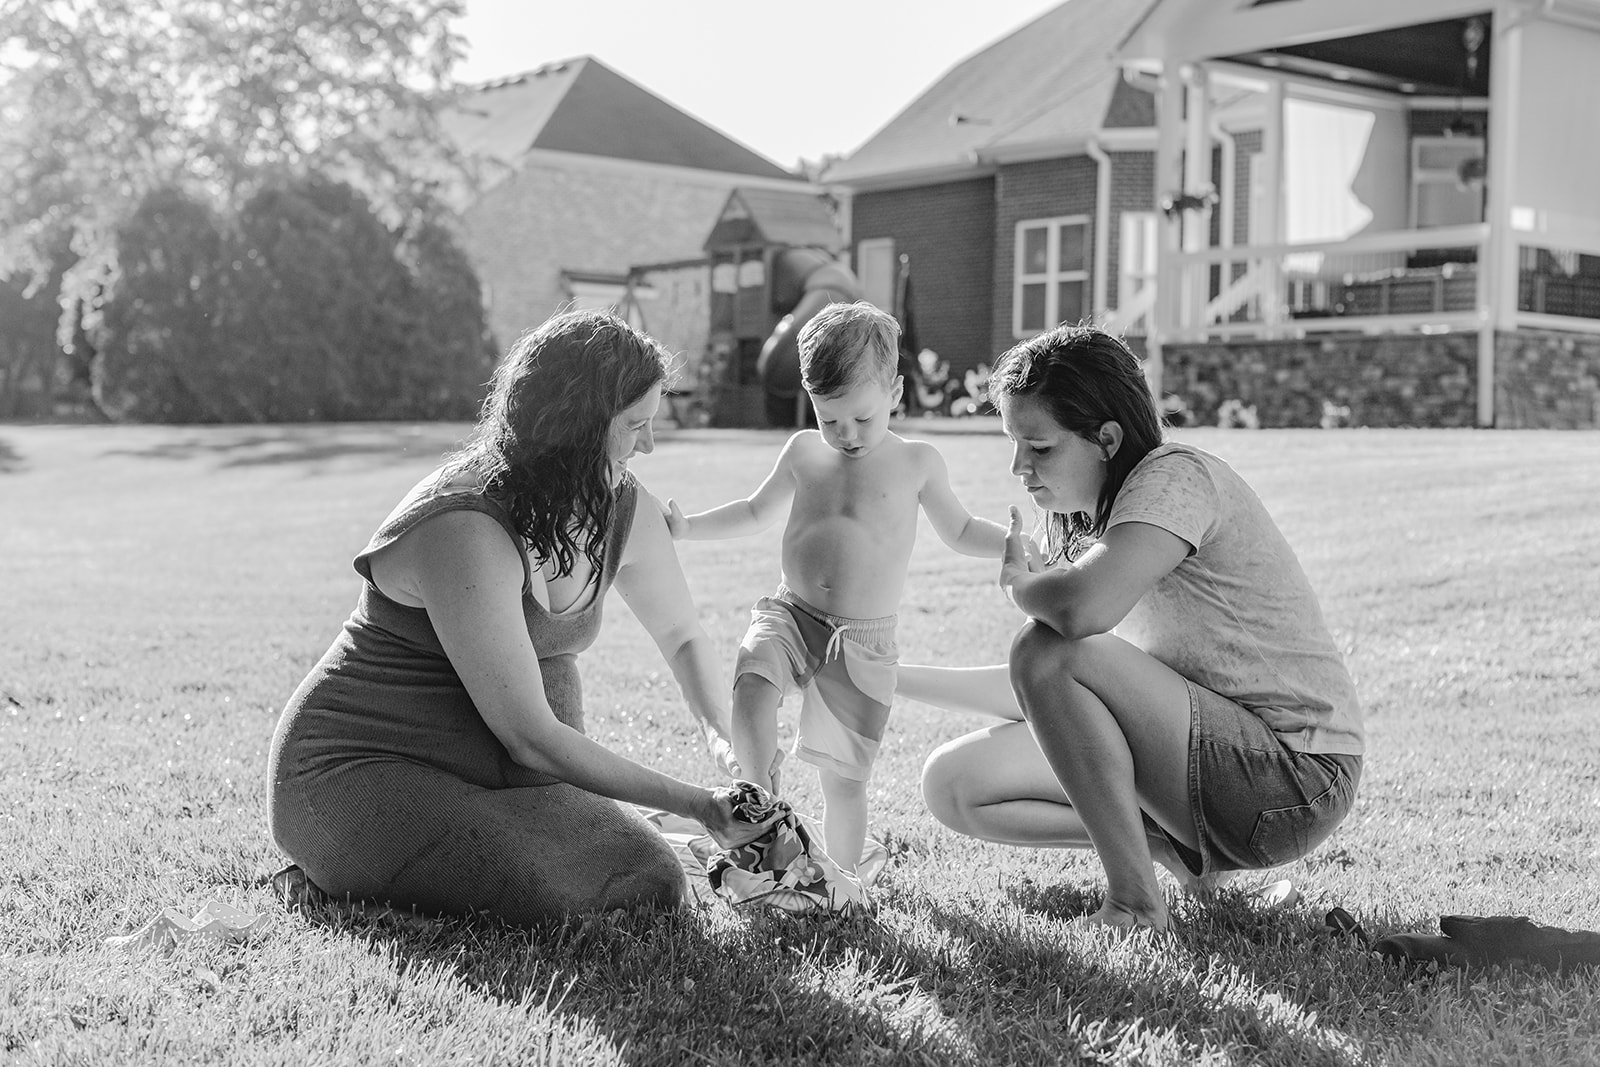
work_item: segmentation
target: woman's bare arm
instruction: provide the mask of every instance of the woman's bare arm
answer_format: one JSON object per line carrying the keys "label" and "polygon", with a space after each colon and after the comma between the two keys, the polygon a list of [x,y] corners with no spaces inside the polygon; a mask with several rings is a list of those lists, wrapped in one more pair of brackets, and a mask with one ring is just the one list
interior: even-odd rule
{"label": "woman's bare arm", "polygon": [[1022,715],[1011,686],[1007,664],[964,667],[900,664],[898,669],[897,694],[934,706],[960,712],[974,712],[1020,721]]}
{"label": "woman's bare arm", "polygon": [[615,588],[654,641],[672,671],[691,714],[698,720],[717,767],[733,778],[741,774],[728,740],[731,736],[730,690],[713,646],[703,627],[662,514],[643,488],[622,563],[616,575]]}
{"label": "woman's bare arm", "polygon": [[731,806],[706,790],[642,766],[615,753],[557,719],[544,694],[538,658],[527,631],[521,596],[523,573],[519,550],[496,520],[479,512],[453,511],[431,517],[403,536],[413,540],[407,558],[415,586],[441,643],[480,714],[516,762],[612,799],[664,809],[701,821],[720,839],[748,839],[747,825],[732,820]]}

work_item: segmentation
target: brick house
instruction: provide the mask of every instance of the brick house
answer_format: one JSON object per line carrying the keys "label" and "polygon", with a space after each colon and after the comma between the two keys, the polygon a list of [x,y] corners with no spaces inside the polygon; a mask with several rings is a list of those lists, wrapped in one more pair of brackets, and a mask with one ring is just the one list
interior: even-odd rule
{"label": "brick house", "polygon": [[907,257],[919,344],[937,351],[957,376],[1050,324],[1087,318],[1112,322],[1133,335],[1142,332],[1149,304],[1145,292],[1156,233],[1153,175],[1156,134],[1152,95],[1124,80],[1112,52],[1132,29],[1145,5],[1119,0],[1069,0],[957,64],[854,152],[825,171],[822,179],[848,202],[853,263],[870,300],[889,308],[899,257]]}
{"label": "brick house", "polygon": [[484,285],[490,327],[500,348],[562,307],[616,306],[624,302],[630,268],[637,264],[703,258],[702,245],[734,188],[815,191],[811,184],[641,87],[589,56],[550,63],[521,75],[489,82],[463,92],[442,115],[445,130],[474,162],[480,174],[479,187],[459,201],[461,239]]}

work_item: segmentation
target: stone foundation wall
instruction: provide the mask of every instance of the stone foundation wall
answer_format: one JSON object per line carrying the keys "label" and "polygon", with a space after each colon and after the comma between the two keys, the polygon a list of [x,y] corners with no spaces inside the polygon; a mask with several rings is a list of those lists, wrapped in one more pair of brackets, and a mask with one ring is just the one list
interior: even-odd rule
{"label": "stone foundation wall", "polygon": [[1181,398],[1193,424],[1216,425],[1220,408],[1231,399],[1254,408],[1261,427],[1316,427],[1324,423],[1325,403],[1338,411],[1349,410],[1338,419],[1342,425],[1377,427],[1417,426],[1468,427],[1476,424],[1477,336],[1472,334],[1445,334],[1429,336],[1329,336],[1292,340],[1173,345],[1163,347],[1163,391]]}
{"label": "stone foundation wall", "polygon": [[1496,335],[1496,427],[1505,428],[1600,429],[1600,336],[1524,330]]}
{"label": "stone foundation wall", "polygon": [[[1226,343],[1169,345],[1164,348],[1163,391],[1182,400],[1190,424],[1217,425],[1222,408],[1253,407],[1260,427],[1311,427],[1333,425],[1380,427],[1471,427],[1477,424],[1477,336],[1469,332],[1432,335],[1340,335],[1276,341],[1245,340]],[[1600,336],[1541,331],[1500,332],[1496,340],[1496,426],[1502,428],[1600,428]]]}

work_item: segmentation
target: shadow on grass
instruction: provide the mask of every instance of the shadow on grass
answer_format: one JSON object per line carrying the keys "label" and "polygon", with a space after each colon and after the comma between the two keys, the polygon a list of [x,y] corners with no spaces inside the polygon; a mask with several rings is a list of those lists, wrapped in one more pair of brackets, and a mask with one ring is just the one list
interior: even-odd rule
{"label": "shadow on grass", "polygon": [[[1305,914],[1259,914],[1240,903],[1191,918],[1174,935],[1125,943],[1109,931],[1062,931],[1045,921],[1085,915],[1098,905],[1097,895],[1062,887],[1010,891],[1020,922],[1001,920],[989,901],[974,900],[972,908],[911,894],[881,917],[729,915],[723,910],[591,915],[525,931],[486,921],[352,916],[323,908],[304,912],[310,921],[348,931],[397,961],[402,974],[418,966],[453,975],[473,993],[510,1004],[542,1004],[574,1040],[597,1033],[629,1063],[1002,1062],[1110,1062],[1141,1046],[1177,1063],[1248,1049],[1266,1062],[1341,1065],[1359,1061],[1360,1050],[1336,1048],[1319,1036],[1320,1018],[1350,1010],[1336,993],[1283,995],[1312,954],[1337,967],[1356,950],[1320,934]],[[1273,967],[1291,969],[1279,983]]]}
{"label": "shadow on grass", "polygon": [[6,438],[0,438],[0,474],[14,473],[24,468],[25,461],[21,453]]}
{"label": "shadow on grass", "polygon": [[461,445],[470,429],[459,423],[423,424],[362,424],[210,428],[141,447],[108,450],[104,455],[163,460],[215,459],[219,468],[324,462],[362,457],[380,457],[407,461],[418,459],[432,462]]}

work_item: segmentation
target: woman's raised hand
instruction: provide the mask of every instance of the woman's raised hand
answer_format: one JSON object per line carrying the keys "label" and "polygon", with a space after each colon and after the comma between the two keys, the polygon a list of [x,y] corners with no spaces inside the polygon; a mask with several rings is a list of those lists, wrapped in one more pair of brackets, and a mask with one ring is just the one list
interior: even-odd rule
{"label": "woman's raised hand", "polygon": [[1020,509],[1014,505],[1009,508],[1009,516],[1004,550],[998,584],[1010,596],[1014,596],[1013,586],[1019,579],[1045,569],[1044,561],[1034,541],[1022,532]]}

